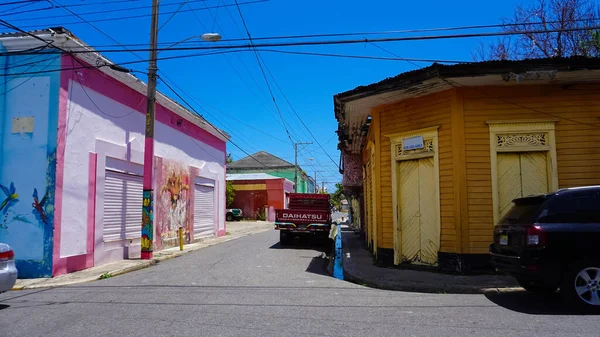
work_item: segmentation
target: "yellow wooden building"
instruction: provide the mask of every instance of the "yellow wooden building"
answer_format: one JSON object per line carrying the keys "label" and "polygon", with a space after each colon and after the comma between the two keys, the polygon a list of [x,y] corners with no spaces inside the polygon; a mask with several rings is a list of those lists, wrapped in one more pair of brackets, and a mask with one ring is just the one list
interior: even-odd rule
{"label": "yellow wooden building", "polygon": [[344,186],[350,193],[355,192],[361,202],[360,221],[369,247],[380,262],[386,264],[416,264],[463,272],[488,266],[487,248],[492,241],[493,226],[511,206],[514,198],[536,193],[544,193],[562,188],[586,185],[600,185],[600,59],[573,58],[486,62],[452,65],[436,64],[333,96],[343,162]]}

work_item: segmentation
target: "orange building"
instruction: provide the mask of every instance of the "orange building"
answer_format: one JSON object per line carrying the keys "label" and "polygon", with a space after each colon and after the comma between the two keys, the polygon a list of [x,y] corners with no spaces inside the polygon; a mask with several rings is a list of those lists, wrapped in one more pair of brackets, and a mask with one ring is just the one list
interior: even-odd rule
{"label": "orange building", "polygon": [[246,174],[227,174],[226,180],[232,183],[235,191],[235,198],[229,207],[242,209],[243,217],[248,218],[257,219],[265,210],[287,208],[288,194],[293,192],[293,182],[287,179],[274,176],[264,173],[248,173]]}
{"label": "orange building", "polygon": [[346,92],[334,96],[335,116],[339,123],[339,147],[342,152],[345,189],[361,201],[361,226],[370,249],[380,263],[421,265],[456,271],[467,271],[488,266],[488,248],[492,241],[493,226],[511,206],[513,199],[530,194],[550,192],[561,188],[600,184],[600,58],[571,58],[487,62],[451,65],[436,64]]}

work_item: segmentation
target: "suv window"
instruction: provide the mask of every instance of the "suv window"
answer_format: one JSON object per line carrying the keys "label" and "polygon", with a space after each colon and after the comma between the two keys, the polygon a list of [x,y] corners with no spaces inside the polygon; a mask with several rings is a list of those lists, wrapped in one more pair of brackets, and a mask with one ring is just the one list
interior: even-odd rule
{"label": "suv window", "polygon": [[538,222],[547,223],[600,223],[600,198],[598,194],[592,195],[577,195],[559,199],[549,205],[548,209],[543,211]]}
{"label": "suv window", "polygon": [[535,222],[537,214],[542,204],[547,200],[540,198],[525,198],[516,200],[513,206],[504,217],[501,221],[501,223],[522,224],[531,224]]}

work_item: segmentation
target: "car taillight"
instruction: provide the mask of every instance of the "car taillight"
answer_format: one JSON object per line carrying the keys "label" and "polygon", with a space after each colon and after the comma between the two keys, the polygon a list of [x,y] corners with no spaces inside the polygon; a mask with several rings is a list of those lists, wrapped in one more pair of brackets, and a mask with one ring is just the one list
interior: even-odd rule
{"label": "car taillight", "polygon": [[5,260],[13,260],[14,258],[14,251],[12,250],[11,250],[4,252],[0,252],[0,261]]}
{"label": "car taillight", "polygon": [[541,227],[537,225],[534,225],[527,228],[527,237],[526,244],[530,246],[537,246],[544,245],[546,240],[545,239],[545,233],[543,232]]}

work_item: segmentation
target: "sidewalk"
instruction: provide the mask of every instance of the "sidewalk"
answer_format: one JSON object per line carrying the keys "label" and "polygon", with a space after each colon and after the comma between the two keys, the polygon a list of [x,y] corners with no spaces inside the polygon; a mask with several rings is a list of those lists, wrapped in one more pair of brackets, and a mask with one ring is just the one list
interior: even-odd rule
{"label": "sidewalk", "polygon": [[513,278],[501,275],[480,275],[470,276],[454,275],[431,272],[379,267],[373,265],[373,258],[367,250],[363,248],[363,244],[359,236],[351,231],[344,231],[342,235],[343,245],[343,271],[345,280],[371,287],[389,290],[410,291],[414,292],[474,294],[521,290]]}
{"label": "sidewalk", "polygon": [[220,237],[210,237],[184,246],[184,250],[180,252],[179,247],[170,248],[160,251],[154,252],[153,259],[147,260],[133,259],[127,260],[123,260],[51,278],[25,279],[18,279],[12,290],[31,289],[53,287],[89,282],[108,277],[112,277],[152,266],[160,262],[208,247],[257,233],[273,230],[274,226],[273,223],[264,221],[248,222],[243,221],[239,222],[228,222],[226,225],[227,235]]}

